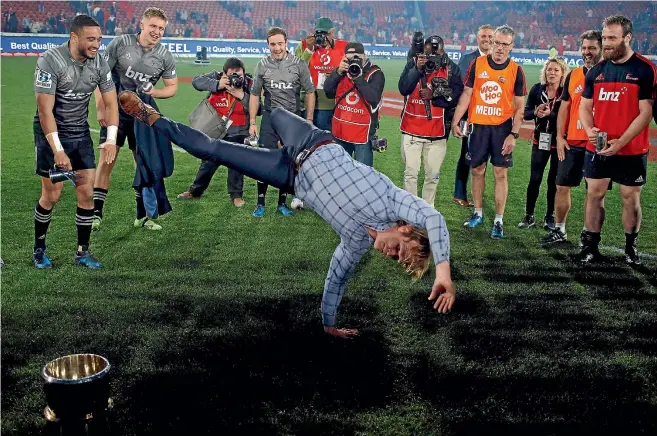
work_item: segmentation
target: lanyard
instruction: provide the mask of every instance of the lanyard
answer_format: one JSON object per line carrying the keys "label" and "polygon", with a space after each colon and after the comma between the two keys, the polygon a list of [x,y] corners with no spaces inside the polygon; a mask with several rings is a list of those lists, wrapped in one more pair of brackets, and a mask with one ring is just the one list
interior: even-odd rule
{"label": "lanyard", "polygon": [[[559,97],[557,95],[552,99],[549,98],[546,91],[544,89],[541,94],[541,103],[546,105],[549,112],[551,113]],[[549,121],[549,116],[548,114],[548,119],[545,130],[546,132],[549,131],[550,119]],[[536,123],[536,129],[538,129],[538,123]]]}

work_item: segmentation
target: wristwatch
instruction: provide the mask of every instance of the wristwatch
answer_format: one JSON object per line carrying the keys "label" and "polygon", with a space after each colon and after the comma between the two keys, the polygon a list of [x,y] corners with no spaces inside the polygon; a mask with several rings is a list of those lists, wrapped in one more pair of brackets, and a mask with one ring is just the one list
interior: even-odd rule
{"label": "wristwatch", "polygon": [[519,133],[514,132],[510,132],[510,136],[511,135],[517,140],[519,137]]}

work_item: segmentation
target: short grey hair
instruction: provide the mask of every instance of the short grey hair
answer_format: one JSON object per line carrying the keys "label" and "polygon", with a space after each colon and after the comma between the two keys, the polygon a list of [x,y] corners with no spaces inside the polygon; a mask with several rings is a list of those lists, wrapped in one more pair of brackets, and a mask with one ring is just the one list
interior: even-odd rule
{"label": "short grey hair", "polygon": [[504,35],[510,35],[512,38],[512,40],[515,40],[515,37],[516,33],[513,28],[508,25],[505,24],[500,26],[495,29],[495,33],[500,33]]}
{"label": "short grey hair", "polygon": [[494,30],[495,30],[493,26],[489,24],[484,24],[480,26],[479,26],[477,30],[477,33],[479,33],[479,31],[487,29]]}

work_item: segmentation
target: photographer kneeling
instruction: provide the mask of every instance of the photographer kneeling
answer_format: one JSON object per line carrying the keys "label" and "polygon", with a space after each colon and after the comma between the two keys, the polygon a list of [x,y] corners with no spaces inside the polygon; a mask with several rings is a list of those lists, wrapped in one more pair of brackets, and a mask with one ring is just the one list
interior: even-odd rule
{"label": "photographer kneeling", "polygon": [[334,118],[332,124],[332,133],[337,143],[343,146],[349,155],[353,155],[354,159],[369,166],[373,166],[373,148],[384,152],[386,145],[386,141],[375,138],[379,121],[378,110],[382,102],[382,96],[386,78],[380,68],[370,62],[365,53],[363,43],[351,42],[345,46],[345,56],[336,70],[325,80],[324,89],[328,97],[335,98]]}
{"label": "photographer kneeling", "polygon": [[433,207],[442,163],[446,154],[447,140],[454,111],[463,90],[463,85],[459,68],[445,53],[443,39],[434,34],[424,41],[423,52],[418,47],[414,48],[414,56],[407,64],[400,77],[398,88],[404,99],[400,128],[402,135],[402,155],[406,164],[404,174],[404,189],[414,195],[418,194],[418,178],[422,157],[424,157],[424,182],[422,190],[422,198]]}
{"label": "photographer kneeling", "polygon": [[[222,139],[241,144],[249,135],[248,117],[249,99],[249,91],[252,81],[251,77],[246,75],[243,62],[237,58],[228,58],[224,64],[222,72],[215,71],[194,77],[192,84],[197,91],[208,91],[209,95],[201,102],[190,116],[190,125],[214,139]],[[199,198],[208,187],[211,180],[218,167],[214,161],[203,161],[189,190],[179,194],[178,199],[186,199]],[[243,193],[243,187],[244,175],[234,170],[228,168],[227,182],[228,192],[235,207],[240,207],[244,206]]]}

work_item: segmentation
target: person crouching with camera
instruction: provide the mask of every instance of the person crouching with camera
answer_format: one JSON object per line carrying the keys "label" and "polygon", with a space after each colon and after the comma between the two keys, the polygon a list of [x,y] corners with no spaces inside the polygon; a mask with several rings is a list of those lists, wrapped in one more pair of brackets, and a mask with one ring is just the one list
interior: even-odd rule
{"label": "person crouching with camera", "polygon": [[385,141],[376,138],[376,131],[378,127],[379,119],[378,110],[382,102],[382,98],[385,81],[384,72],[367,58],[363,44],[355,42],[349,42],[345,48],[345,56],[336,70],[325,80],[324,87],[327,96],[335,98],[335,107],[332,125],[332,133],[336,140],[356,160],[369,166],[373,166],[373,148],[383,151],[385,147]]}
{"label": "person crouching with camera", "polygon": [[404,189],[414,195],[418,195],[418,176],[422,159],[424,156],[424,183],[422,189],[422,198],[433,207],[442,163],[446,154],[447,141],[454,110],[464,88],[459,68],[444,52],[444,42],[439,36],[433,35],[425,40],[424,51],[418,53],[408,62],[401,75],[398,86],[400,92],[404,97],[404,107],[402,111],[400,129],[402,133],[402,155],[405,161],[404,180]]}
{"label": "person crouching with camera", "polygon": [[[208,91],[209,95],[201,103],[190,116],[190,124],[214,139],[224,139],[231,142],[242,144],[249,135],[248,116],[249,89],[253,80],[246,75],[243,62],[237,58],[228,58],[224,64],[222,72],[215,71],[194,77],[192,84],[197,91]],[[215,161],[205,160],[201,164],[194,181],[188,190],[178,195],[178,199],[186,199],[199,198],[207,188],[219,165]],[[243,193],[243,187],[244,175],[234,170],[228,168],[227,182],[228,192],[235,207],[240,207],[244,206]]]}

